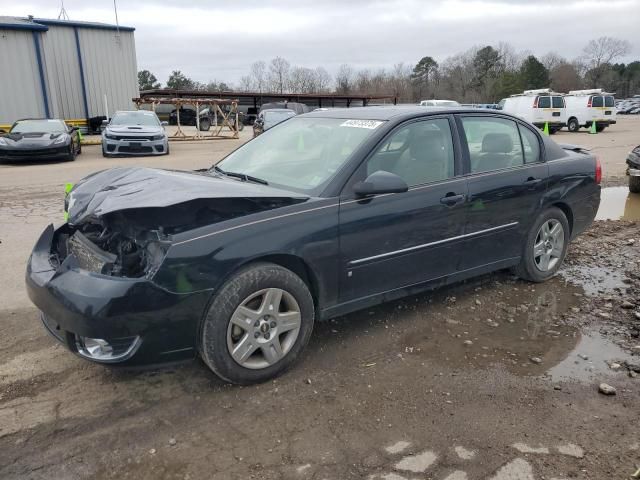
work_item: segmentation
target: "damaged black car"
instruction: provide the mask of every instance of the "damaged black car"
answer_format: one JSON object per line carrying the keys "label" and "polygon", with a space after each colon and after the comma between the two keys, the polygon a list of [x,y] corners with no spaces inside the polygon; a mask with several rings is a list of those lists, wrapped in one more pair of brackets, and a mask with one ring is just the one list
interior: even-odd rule
{"label": "damaged black car", "polygon": [[37,242],[27,265],[26,282],[30,298],[42,312],[42,322],[49,332],[78,356],[100,363],[128,365],[200,357],[222,380],[245,385],[273,378],[295,362],[310,338],[314,322],[498,269],[513,268],[522,278],[538,282],[551,278],[561,266],[570,241],[591,223],[599,206],[601,169],[597,158],[576,146],[559,146],[523,120],[500,112],[392,107],[316,111],[293,118],[240,147],[211,169],[193,172],[143,168],[115,168],[93,174],[75,185],[64,202],[69,221],[58,227],[48,226]]}

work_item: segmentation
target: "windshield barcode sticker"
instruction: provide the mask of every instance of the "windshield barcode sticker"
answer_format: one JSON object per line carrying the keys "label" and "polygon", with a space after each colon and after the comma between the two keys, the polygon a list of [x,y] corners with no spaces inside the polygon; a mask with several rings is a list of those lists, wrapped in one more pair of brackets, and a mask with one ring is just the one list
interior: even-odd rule
{"label": "windshield barcode sticker", "polygon": [[348,120],[339,125],[345,127],[350,127],[370,129],[374,129],[383,123],[382,121],[368,120]]}

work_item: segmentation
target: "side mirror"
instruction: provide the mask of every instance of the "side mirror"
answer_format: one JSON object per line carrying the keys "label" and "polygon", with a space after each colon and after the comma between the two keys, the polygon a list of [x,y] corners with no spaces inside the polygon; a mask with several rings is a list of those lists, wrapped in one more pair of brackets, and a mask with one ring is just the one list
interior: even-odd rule
{"label": "side mirror", "polygon": [[170,124],[166,121],[161,121],[161,126],[163,126],[164,127],[169,125]]}
{"label": "side mirror", "polygon": [[70,129],[73,132],[78,131],[79,129],[79,127],[75,126],[71,126]]}
{"label": "side mirror", "polygon": [[353,188],[355,195],[360,198],[373,195],[393,193],[400,193],[408,191],[408,185],[402,178],[395,174],[382,170],[378,170],[370,175],[363,181],[356,183]]}
{"label": "side mirror", "polygon": [[0,134],[4,134],[7,132],[3,129],[0,129]]}
{"label": "side mirror", "polygon": [[106,127],[108,125],[109,121],[106,119],[104,120],[102,120],[101,125],[101,126]]}

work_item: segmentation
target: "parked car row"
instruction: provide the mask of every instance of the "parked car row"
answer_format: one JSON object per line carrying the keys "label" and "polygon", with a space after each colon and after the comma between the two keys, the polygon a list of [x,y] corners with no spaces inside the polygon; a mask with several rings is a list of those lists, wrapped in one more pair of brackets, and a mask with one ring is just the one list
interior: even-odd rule
{"label": "parked car row", "polygon": [[617,99],[616,103],[617,114],[640,114],[640,96],[637,95],[631,98],[618,100]]}
{"label": "parked car row", "polygon": [[[223,117],[220,115],[215,115],[208,106],[200,110],[199,115],[199,131],[209,131],[212,126],[222,125],[223,121]],[[195,109],[189,107],[181,106],[179,109],[179,117],[180,125],[187,126],[197,126]],[[178,125],[178,109],[173,109],[169,115],[169,125]],[[245,123],[245,117],[243,113],[239,111],[238,116],[238,129],[239,131],[243,130]],[[233,126],[235,123],[235,115],[231,115],[228,119],[229,124]]]}

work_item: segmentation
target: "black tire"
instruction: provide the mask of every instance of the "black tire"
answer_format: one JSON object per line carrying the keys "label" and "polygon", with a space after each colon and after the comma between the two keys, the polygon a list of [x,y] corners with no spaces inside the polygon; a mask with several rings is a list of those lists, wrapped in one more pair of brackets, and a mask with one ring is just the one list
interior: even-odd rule
{"label": "black tire", "polygon": [[[514,273],[522,279],[537,283],[545,281],[554,276],[563,263],[568,247],[570,239],[570,227],[566,216],[564,212],[558,208],[552,207],[541,213],[533,224],[527,235],[523,249],[520,263],[514,268]],[[536,264],[534,257],[534,247],[538,233],[543,224],[552,220],[556,220],[562,225],[564,236],[564,242],[561,255],[554,267],[546,271],[540,270]]]}
{"label": "black tire", "polygon": [[168,141],[167,144],[165,155],[169,155],[170,153],[170,149]]}
{"label": "black tire", "polygon": [[578,121],[575,117],[571,118],[570,118],[567,124],[568,131],[574,133],[579,131],[580,127],[580,125]]}
{"label": "black tire", "polygon": [[200,122],[199,127],[200,131],[209,131],[211,126],[211,124],[210,120],[205,118],[206,119],[201,119]]}
{"label": "black tire", "polygon": [[629,176],[629,191],[632,193],[640,193],[640,177],[636,176]]}
{"label": "black tire", "polygon": [[240,121],[239,123],[238,121],[238,131],[243,131],[244,127],[244,123]]}
{"label": "black tire", "polygon": [[102,156],[105,158],[109,158],[110,156],[105,150],[103,145],[102,150]]}
{"label": "black tire", "polygon": [[[278,265],[269,263],[256,263],[240,270],[229,279],[216,294],[211,303],[201,329],[199,351],[204,361],[215,374],[225,381],[236,384],[245,385],[263,382],[278,376],[290,367],[298,358],[306,346],[312,333],[314,321],[314,305],[312,296],[305,282],[298,276],[289,270]],[[274,364],[258,369],[244,367],[232,357],[227,344],[227,336],[231,317],[240,305],[253,294],[267,288],[277,288],[287,292],[295,299],[300,310],[300,325],[297,337],[287,354]]]}
{"label": "black tire", "polygon": [[560,129],[556,127],[552,127],[554,128],[549,128],[549,131],[550,135],[553,135],[557,133]]}
{"label": "black tire", "polygon": [[69,149],[69,153],[65,160],[71,162],[71,161],[75,161],[77,154],[77,149],[74,143],[72,142],[70,145]]}
{"label": "black tire", "polygon": [[604,131],[606,127],[605,125],[596,125],[596,132],[598,132],[599,133]]}
{"label": "black tire", "polygon": [[82,147],[80,142],[78,145],[77,155],[78,154],[79,156],[82,152]]}

